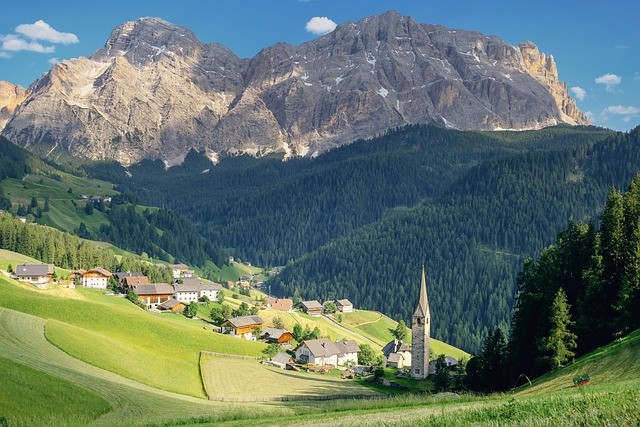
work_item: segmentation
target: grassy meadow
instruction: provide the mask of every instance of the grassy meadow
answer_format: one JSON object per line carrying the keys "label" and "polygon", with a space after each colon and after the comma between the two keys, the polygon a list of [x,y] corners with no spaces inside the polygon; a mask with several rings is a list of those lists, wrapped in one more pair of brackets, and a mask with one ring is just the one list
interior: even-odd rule
{"label": "grassy meadow", "polygon": [[[261,364],[257,361],[253,360],[223,358],[215,356],[202,355],[201,366],[205,387],[210,396],[219,398],[256,399],[291,396],[314,396],[347,395],[373,395],[378,394],[371,389],[362,386],[356,382],[342,379],[337,375],[325,375],[303,372],[285,371],[278,368]],[[229,375],[229,372],[235,372],[239,375]]]}

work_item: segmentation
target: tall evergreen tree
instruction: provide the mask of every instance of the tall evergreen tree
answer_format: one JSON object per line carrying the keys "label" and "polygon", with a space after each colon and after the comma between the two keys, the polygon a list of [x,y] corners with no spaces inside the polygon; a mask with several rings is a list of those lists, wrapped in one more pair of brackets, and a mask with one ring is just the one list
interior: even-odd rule
{"label": "tall evergreen tree", "polygon": [[567,302],[567,295],[561,287],[556,294],[550,310],[549,323],[551,325],[547,335],[540,340],[539,345],[539,350],[538,363],[542,365],[545,370],[552,369],[556,369],[561,367],[575,356],[576,342],[576,336],[571,330],[573,323],[570,317],[570,308]]}

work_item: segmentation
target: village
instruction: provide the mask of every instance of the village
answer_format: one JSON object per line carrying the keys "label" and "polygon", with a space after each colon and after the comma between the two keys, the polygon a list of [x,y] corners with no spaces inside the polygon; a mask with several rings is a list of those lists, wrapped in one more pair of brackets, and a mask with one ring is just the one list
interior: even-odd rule
{"label": "village", "polygon": [[[306,315],[325,319],[339,328],[342,316],[358,311],[348,299],[340,299],[321,303],[316,300],[303,300],[296,303],[292,298],[279,298],[266,295],[247,304],[242,302],[239,310],[234,310],[213,322],[196,316],[198,304],[214,302],[221,303],[225,298],[225,290],[249,295],[251,277],[241,277],[239,281],[222,284],[202,280],[185,264],[166,265],[173,277],[173,283],[150,283],[149,278],[141,272],[110,272],[101,267],[74,271],[65,279],[57,279],[54,264],[23,264],[16,265],[12,272],[13,278],[41,289],[57,286],[72,288],[81,287],[105,291],[105,295],[125,297],[149,312],[182,314],[204,323],[214,332],[246,340],[261,341],[269,345],[265,351],[262,363],[285,370],[316,372],[324,374],[338,369],[342,378],[359,378],[377,379],[385,386],[405,388],[392,381],[379,378],[381,370],[389,367],[397,369],[397,377],[422,380],[436,373],[437,363],[429,351],[430,331],[430,313],[423,270],[420,294],[413,317],[411,332],[413,345],[403,341],[405,334],[401,333],[381,348],[381,353],[376,357],[371,355],[371,347],[346,339],[334,341],[320,335],[318,328],[305,330],[297,323],[291,332],[285,328],[280,318],[269,316],[272,320],[268,324],[259,314],[268,311]],[[447,372],[453,377],[459,362],[454,356],[443,356]]]}

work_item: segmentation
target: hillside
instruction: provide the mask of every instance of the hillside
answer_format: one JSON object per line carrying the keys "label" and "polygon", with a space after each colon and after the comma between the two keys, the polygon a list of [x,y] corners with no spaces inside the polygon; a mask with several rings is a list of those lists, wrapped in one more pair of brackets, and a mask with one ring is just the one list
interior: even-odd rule
{"label": "hillside", "polygon": [[[533,385],[520,388],[514,395],[486,397],[400,397],[385,399],[294,404],[283,402],[277,406],[257,403],[223,404],[165,391],[176,386],[175,377],[182,390],[188,383],[180,370],[185,365],[181,362],[201,333],[206,335],[208,344],[216,348],[226,340],[234,346],[244,343],[232,338],[211,342],[211,332],[192,329],[188,322],[146,314],[127,303],[123,305],[96,292],[77,292],[82,298],[77,305],[65,299],[44,295],[30,287],[17,286],[0,277],[0,361],[5,377],[12,379],[8,387],[0,388],[1,416],[5,416],[11,425],[154,425],[179,423],[183,425],[244,425],[258,422],[262,425],[407,425],[434,425],[473,425],[490,421],[522,426],[561,419],[563,425],[585,425],[603,418],[618,424],[627,425],[637,419],[639,398],[638,355],[640,348],[639,331],[587,355],[565,368],[537,380]],[[106,351],[93,356],[91,365],[69,356],[69,349],[76,351],[88,339],[108,342],[98,345]],[[116,373],[98,368],[112,357],[114,347],[128,350],[116,353],[122,365],[133,363],[143,356],[145,364],[134,373],[119,365]],[[592,382],[579,389],[570,387],[574,373],[590,373]],[[175,338],[159,341],[157,333],[167,333],[176,326],[188,333],[188,339]],[[62,393],[73,393],[73,399],[59,399],[54,406],[48,405],[49,395],[40,390],[58,390]],[[125,378],[152,370],[157,373],[169,368],[170,375],[161,375],[141,382]],[[135,327],[124,330],[115,316],[122,316]],[[73,342],[64,342],[57,334],[59,330],[65,337],[71,332],[78,337]],[[25,385],[30,389],[28,410],[22,397]],[[7,306],[39,314],[35,316],[5,308]],[[228,371],[221,371],[218,375],[238,376]],[[50,343],[62,344],[65,353]],[[145,385],[148,381],[156,382],[156,388]],[[321,377],[313,380],[318,388]],[[136,312],[137,321],[128,314]],[[145,348],[149,351],[144,357],[141,352]],[[172,364],[164,369],[162,363]],[[10,385],[22,384],[18,389]]]}
{"label": "hillside", "polygon": [[[161,162],[143,162],[125,169],[119,165],[103,163],[86,167],[90,175],[115,182],[120,192],[136,194],[142,203],[167,206],[189,216],[207,238],[225,245],[234,256],[262,266],[287,265],[280,275],[271,279],[272,290],[282,296],[298,293],[305,298],[324,300],[344,296],[363,308],[380,311],[393,318],[407,321],[418,282],[419,263],[426,261],[429,291],[434,299],[434,336],[473,352],[478,350],[488,330],[499,326],[509,329],[516,277],[524,259],[552,242],[556,233],[570,218],[595,217],[611,185],[625,186],[640,165],[632,134],[623,136],[603,129],[558,127],[532,132],[458,132],[430,126],[412,126],[392,131],[369,141],[358,141],[311,159],[291,159],[283,163],[280,158],[221,157],[215,166],[204,155],[192,152],[182,165],[166,169]],[[206,192],[188,190],[206,188]]]}

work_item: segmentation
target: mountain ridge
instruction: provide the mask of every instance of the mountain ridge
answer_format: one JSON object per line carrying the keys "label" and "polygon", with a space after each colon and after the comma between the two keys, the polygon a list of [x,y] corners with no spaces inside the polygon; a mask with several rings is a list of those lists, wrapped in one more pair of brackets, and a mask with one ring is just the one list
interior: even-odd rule
{"label": "mountain ridge", "polygon": [[287,156],[310,155],[362,138],[368,138],[402,125],[434,122],[455,129],[536,129],[560,123],[587,124],[589,120],[578,109],[558,77],[554,58],[541,53],[531,41],[513,47],[498,37],[415,22],[412,18],[391,12],[339,25],[333,32],[297,46],[281,43],[264,48],[252,58],[242,59],[218,43],[204,44],[189,30],[157,18],[143,18],[115,27],[103,48],[88,56],[61,62],[29,87],[29,94],[4,127],[2,135],[53,159],[70,155],[99,159],[114,159],[125,165],[147,158],[162,159],[169,165],[179,163],[190,149],[205,150],[213,160],[221,153],[248,153],[256,156],[280,151]]}

